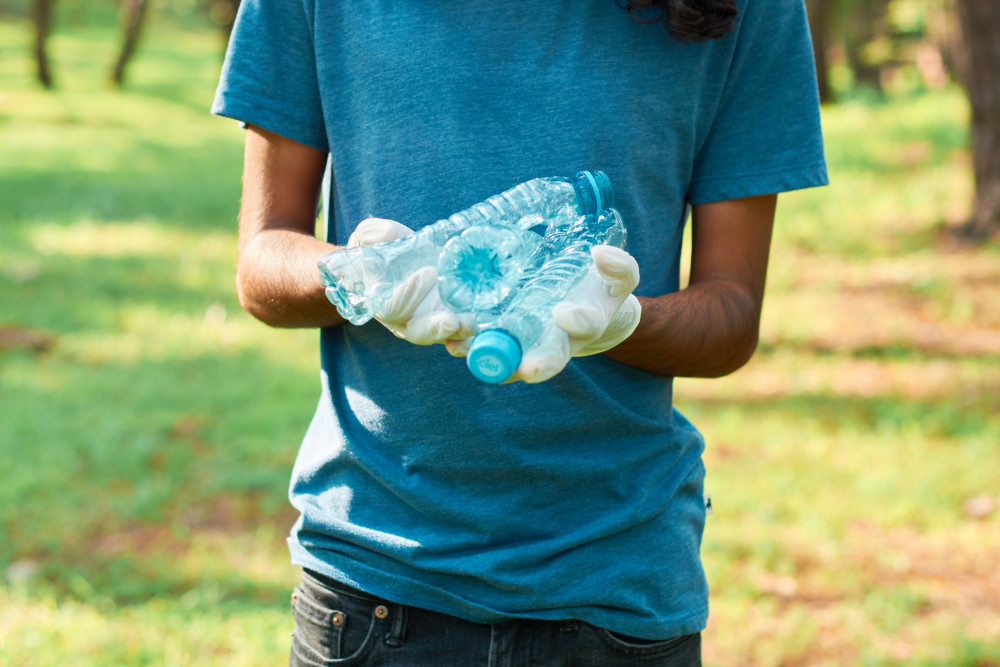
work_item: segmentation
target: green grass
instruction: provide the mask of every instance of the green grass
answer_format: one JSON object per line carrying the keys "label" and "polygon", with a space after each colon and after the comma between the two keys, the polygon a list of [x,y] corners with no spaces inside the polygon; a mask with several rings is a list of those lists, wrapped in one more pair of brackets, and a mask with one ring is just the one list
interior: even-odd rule
{"label": "green grass", "polygon": [[[0,572],[7,572],[7,589],[0,589],[0,665],[272,664],[287,659],[289,586],[295,581],[283,541],[290,519],[285,499],[290,466],[316,397],[315,333],[274,333],[242,314],[233,294],[232,280],[243,136],[235,124],[207,114],[222,57],[218,34],[154,16],[124,91],[113,91],[105,81],[113,57],[114,13],[98,9],[81,28],[61,28],[50,45],[58,89],[47,93],[32,81],[25,23],[0,25],[0,140],[4,157],[0,164],[0,324],[49,333],[55,344],[43,354],[17,348],[0,351],[0,534]],[[281,400],[260,403],[261,390]]]}
{"label": "green grass", "polygon": [[713,616],[706,637],[707,664],[867,664],[1000,665],[1000,591],[995,564],[1000,558],[1000,524],[996,511],[981,517],[967,508],[970,498],[998,499],[996,480],[1000,478],[1000,247],[963,248],[948,233],[968,215],[972,190],[967,141],[967,106],[959,90],[896,96],[878,104],[854,102],[823,109],[831,186],[781,196],[759,353],[746,368],[722,380],[679,380],[674,394],[680,408],[702,427],[707,439],[708,484],[716,510],[709,520],[703,551],[712,587]]}
{"label": "green grass", "polygon": [[[114,4],[68,4],[51,47],[58,89],[44,92],[31,78],[27,26],[18,18],[0,25],[0,324],[50,336],[51,348],[41,352],[19,345],[0,353],[0,665],[269,665],[287,661],[289,588],[295,580],[283,540],[292,520],[285,498],[290,467],[318,392],[315,332],[270,330],[240,311],[231,287],[243,137],[235,124],[207,114],[221,60],[219,36],[190,17],[155,16],[122,92],[105,84],[114,49]],[[957,89],[899,95],[878,103],[857,100],[824,110],[832,186],[781,196],[760,352],[746,368],[724,380],[678,380],[677,403],[706,432],[708,482],[715,506],[702,548],[712,587],[712,616],[705,647],[706,665],[849,664],[1000,665],[1000,517],[971,511],[966,501],[1000,494],[1000,249],[955,247],[946,232],[968,213],[972,190],[964,102]]]}

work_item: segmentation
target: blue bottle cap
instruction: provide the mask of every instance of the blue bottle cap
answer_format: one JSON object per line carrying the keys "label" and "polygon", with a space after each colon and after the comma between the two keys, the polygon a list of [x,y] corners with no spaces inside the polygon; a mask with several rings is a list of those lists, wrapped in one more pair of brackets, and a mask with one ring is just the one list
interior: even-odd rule
{"label": "blue bottle cap", "polygon": [[509,333],[498,329],[489,329],[476,335],[467,354],[467,366],[476,378],[487,383],[498,384],[508,379],[515,371],[520,362],[522,356],[520,346],[516,339]]}
{"label": "blue bottle cap", "polygon": [[596,215],[601,211],[614,205],[614,191],[610,179],[604,171],[582,171],[575,174],[574,185],[583,210],[583,215]]}
{"label": "blue bottle cap", "polygon": [[614,190],[609,177],[604,171],[595,171],[590,172],[599,193],[599,210],[603,210],[614,206]]}

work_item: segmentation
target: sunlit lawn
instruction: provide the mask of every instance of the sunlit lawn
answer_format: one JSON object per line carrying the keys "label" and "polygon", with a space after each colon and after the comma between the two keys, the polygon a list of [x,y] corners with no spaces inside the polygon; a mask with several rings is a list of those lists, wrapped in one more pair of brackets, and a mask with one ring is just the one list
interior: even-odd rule
{"label": "sunlit lawn", "polygon": [[[317,397],[316,334],[270,330],[241,312],[231,290],[242,137],[233,123],[208,116],[221,50],[216,33],[155,18],[123,93],[104,84],[113,51],[111,27],[59,33],[52,44],[59,89],[45,93],[31,80],[24,23],[0,23],[0,327],[7,327],[0,368],[0,665],[273,665],[288,661],[288,592],[296,577],[283,542],[292,518],[285,500],[291,462]],[[747,368],[724,380],[678,380],[677,404],[702,427],[708,441],[709,488],[715,505],[703,549],[714,596],[704,656],[708,665],[857,664],[1000,665],[1000,373],[1000,248],[958,248],[944,231],[967,213],[971,190],[963,98],[953,89],[874,104],[855,102],[824,111],[833,186],[781,197],[760,352]]]}

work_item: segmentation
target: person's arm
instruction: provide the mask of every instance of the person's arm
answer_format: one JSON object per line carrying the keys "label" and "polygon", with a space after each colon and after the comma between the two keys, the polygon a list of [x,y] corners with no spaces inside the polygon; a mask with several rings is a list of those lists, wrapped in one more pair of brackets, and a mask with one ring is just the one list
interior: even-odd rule
{"label": "person's arm", "polygon": [[678,292],[651,298],[638,298],[642,306],[641,321],[631,337],[603,354],[622,363],[654,374],[681,377],[719,377],[737,370],[751,358],[757,345],[768,258],[777,196],[769,195],[698,205],[693,208],[691,273],[688,287]]}
{"label": "person's arm", "polygon": [[[320,280],[318,263],[320,258],[342,247],[320,241],[314,235],[317,204],[327,157],[326,153],[262,129],[249,127],[246,139],[236,283],[241,306],[259,320],[276,327],[323,327],[344,324],[344,320],[326,296],[326,289]],[[415,273],[397,287],[374,317],[397,336],[419,345],[442,343],[456,333],[468,334],[457,315],[447,310],[437,297],[436,272],[425,270]],[[360,222],[345,247],[386,242],[414,233],[409,227],[392,220],[370,218]]]}
{"label": "person's arm", "polygon": [[337,248],[316,238],[314,234],[318,200],[327,158],[327,153],[253,126],[246,132],[242,198],[241,202],[236,283],[240,304],[250,314],[267,324],[278,327],[317,327],[335,325],[344,321],[327,298],[318,276],[318,260]]}

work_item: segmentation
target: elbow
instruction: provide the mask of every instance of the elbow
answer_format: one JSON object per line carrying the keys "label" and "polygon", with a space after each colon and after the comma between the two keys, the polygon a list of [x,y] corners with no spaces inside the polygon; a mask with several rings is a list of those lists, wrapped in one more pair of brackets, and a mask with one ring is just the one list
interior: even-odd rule
{"label": "elbow", "polygon": [[254,296],[251,289],[237,277],[236,286],[236,291],[239,304],[244,311],[262,322],[267,323],[267,314],[266,309],[262,308],[260,303]]}
{"label": "elbow", "polygon": [[732,374],[747,364],[756,352],[758,346],[761,316],[760,302],[744,291],[739,290],[732,293],[732,298],[724,303],[724,324],[717,329],[722,339],[715,342],[714,349],[726,351],[718,356],[718,361],[709,377],[722,377]]}
{"label": "elbow", "polygon": [[720,378],[732,374],[746,365],[754,355],[758,347],[759,337],[758,329],[747,332],[729,345],[730,354],[721,357],[718,364],[706,377],[711,378]]}
{"label": "elbow", "polygon": [[253,279],[248,276],[247,272],[242,270],[238,266],[236,274],[235,287],[238,301],[242,309],[256,319],[270,326],[278,326],[279,324],[275,317],[273,301],[262,294],[260,288]]}
{"label": "elbow", "polygon": [[279,296],[281,286],[276,284],[273,275],[281,275],[278,271],[273,270],[265,255],[255,252],[256,244],[252,240],[239,253],[236,264],[235,277],[235,289],[239,304],[244,311],[262,323],[274,327],[282,327],[286,308]]}

